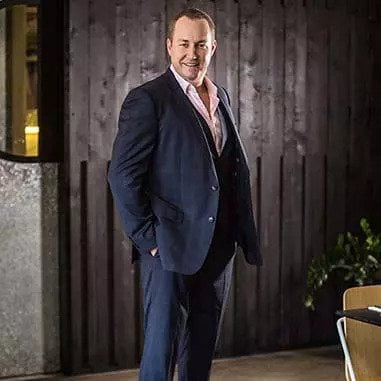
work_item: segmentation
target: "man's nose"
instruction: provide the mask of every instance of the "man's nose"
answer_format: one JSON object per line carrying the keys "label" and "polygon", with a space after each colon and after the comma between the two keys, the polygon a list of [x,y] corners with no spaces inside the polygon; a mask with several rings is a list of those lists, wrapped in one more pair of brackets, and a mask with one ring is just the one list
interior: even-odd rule
{"label": "man's nose", "polygon": [[197,58],[197,51],[195,46],[190,46],[188,50],[188,54],[189,58],[193,59],[196,58]]}

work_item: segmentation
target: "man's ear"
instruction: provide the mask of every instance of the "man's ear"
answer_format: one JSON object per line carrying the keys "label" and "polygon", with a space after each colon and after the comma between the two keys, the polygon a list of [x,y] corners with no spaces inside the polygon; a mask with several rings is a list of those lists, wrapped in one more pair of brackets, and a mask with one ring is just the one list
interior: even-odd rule
{"label": "man's ear", "polygon": [[171,55],[172,42],[170,38],[167,38],[166,41],[167,52],[170,57]]}
{"label": "man's ear", "polygon": [[214,53],[217,47],[217,42],[215,39],[212,44],[212,50],[211,55],[213,56]]}

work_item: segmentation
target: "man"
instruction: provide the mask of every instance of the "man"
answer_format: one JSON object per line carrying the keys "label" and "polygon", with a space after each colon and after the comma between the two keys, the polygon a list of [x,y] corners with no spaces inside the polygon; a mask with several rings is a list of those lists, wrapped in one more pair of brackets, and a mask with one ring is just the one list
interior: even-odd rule
{"label": "man", "polygon": [[238,135],[226,91],[212,83],[206,76],[207,69],[216,47],[214,22],[207,14],[197,9],[188,9],[179,13],[170,24],[167,48],[172,66],[161,76],[131,91],[126,98],[122,106],[109,174],[109,180],[116,205],[127,233],[139,252],[144,298],[144,317],[145,339],[139,379],[146,381],[172,380],[176,360],[181,381],[208,380],[213,355],[226,299],[229,290],[236,244],[241,247],[249,263],[260,265],[261,261],[252,210],[248,164],[242,144]]}

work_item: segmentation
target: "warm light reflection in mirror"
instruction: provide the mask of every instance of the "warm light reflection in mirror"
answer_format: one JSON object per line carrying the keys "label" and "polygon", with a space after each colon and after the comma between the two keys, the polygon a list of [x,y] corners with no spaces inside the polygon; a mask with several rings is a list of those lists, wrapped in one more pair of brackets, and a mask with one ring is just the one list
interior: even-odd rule
{"label": "warm light reflection in mirror", "polygon": [[38,123],[38,7],[27,5],[15,5],[0,9],[0,150],[16,155],[27,156],[38,156],[38,136],[39,132]]}

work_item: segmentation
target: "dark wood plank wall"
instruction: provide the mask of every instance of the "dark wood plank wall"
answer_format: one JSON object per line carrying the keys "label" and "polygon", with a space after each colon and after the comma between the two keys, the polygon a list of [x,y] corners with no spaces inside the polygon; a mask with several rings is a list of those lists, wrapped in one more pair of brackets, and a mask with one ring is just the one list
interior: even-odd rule
{"label": "dark wood plank wall", "polygon": [[[307,126],[305,105],[307,91],[306,87],[307,43],[307,16],[306,9],[301,2],[287,1],[284,18],[286,33],[284,51],[284,103],[285,111],[283,143],[284,145],[282,165],[282,219],[281,248],[282,254],[280,268],[281,275],[280,284],[282,290],[280,302],[281,345],[285,346],[292,341],[296,345],[304,343],[309,327],[306,311],[299,306],[302,295],[304,278],[303,277],[303,236],[304,219],[303,210],[304,180],[303,175],[304,163],[303,159],[306,151],[304,138]],[[290,324],[291,321],[297,321],[301,324]]]}
{"label": "dark wood plank wall", "polygon": [[381,50],[377,47],[381,46],[381,24],[379,21],[381,18],[380,0],[370,2],[371,22],[371,46],[373,63],[372,70],[371,112],[371,118],[370,123],[371,127],[370,146],[372,162],[371,186],[372,190],[371,203],[374,214],[375,227],[379,232],[381,229],[381,199],[379,196],[381,193],[381,183],[380,179],[381,167],[381,155],[379,142],[381,141],[381,101],[380,103],[381,95],[381,72],[379,69],[381,66]]}
{"label": "dark wood plank wall", "polygon": [[242,138],[247,148],[252,176],[252,192],[265,265],[259,269],[247,266],[240,255],[237,259],[233,283],[217,356],[229,356],[336,341],[332,311],[336,299],[328,295],[322,296],[320,306],[315,313],[307,312],[302,305],[306,268],[309,262],[333,243],[338,232],[355,227],[360,216],[371,216],[372,205],[380,205],[377,195],[381,188],[378,176],[381,160],[380,149],[374,141],[380,138],[381,117],[380,113],[381,85],[380,67],[381,63],[381,1],[323,0],[200,1],[174,0],[93,0],[80,2],[70,1],[68,12],[69,36],[66,150],[65,166],[68,185],[67,213],[69,224],[67,287],[68,312],[63,318],[63,370],[70,373],[135,367],[142,351],[142,319],[139,284],[139,268],[130,264],[131,244],[125,237],[106,182],[107,171],[121,103],[130,89],[159,75],[168,65],[165,49],[166,24],[169,19],[186,6],[196,6],[209,12],[216,22],[218,49],[209,74],[229,91]]}
{"label": "dark wood plank wall", "polygon": [[[141,337],[137,334],[140,330],[138,271],[131,263],[130,259],[132,248],[131,242],[125,236],[116,210],[113,208],[114,222],[114,270],[115,288],[113,304],[114,312],[114,335],[115,339],[114,356],[115,364],[120,367],[133,367],[138,359]],[[115,88],[116,96],[113,112],[117,115],[126,93],[141,83],[140,57],[136,54],[136,50],[141,51],[141,28],[130,28],[131,25],[140,21],[140,4],[134,0],[128,1],[118,1],[116,5],[116,37],[115,46],[120,46],[116,51],[116,84]]]}
{"label": "dark wood plank wall", "polygon": [[[327,13],[325,1],[317,1],[311,7],[307,7],[307,21],[308,25],[307,42],[307,61],[306,84],[307,88],[306,109],[307,115],[306,122],[305,187],[305,219],[304,224],[305,246],[305,258],[307,263],[313,258],[319,255],[325,249],[325,215],[326,211],[325,204],[325,159],[326,155],[328,122],[327,118],[328,78],[327,52],[328,46]],[[325,341],[322,336],[326,334],[327,324],[320,324],[327,320],[327,316],[331,312],[327,309],[322,309],[319,319],[312,315],[311,328],[311,339],[317,341]]]}

